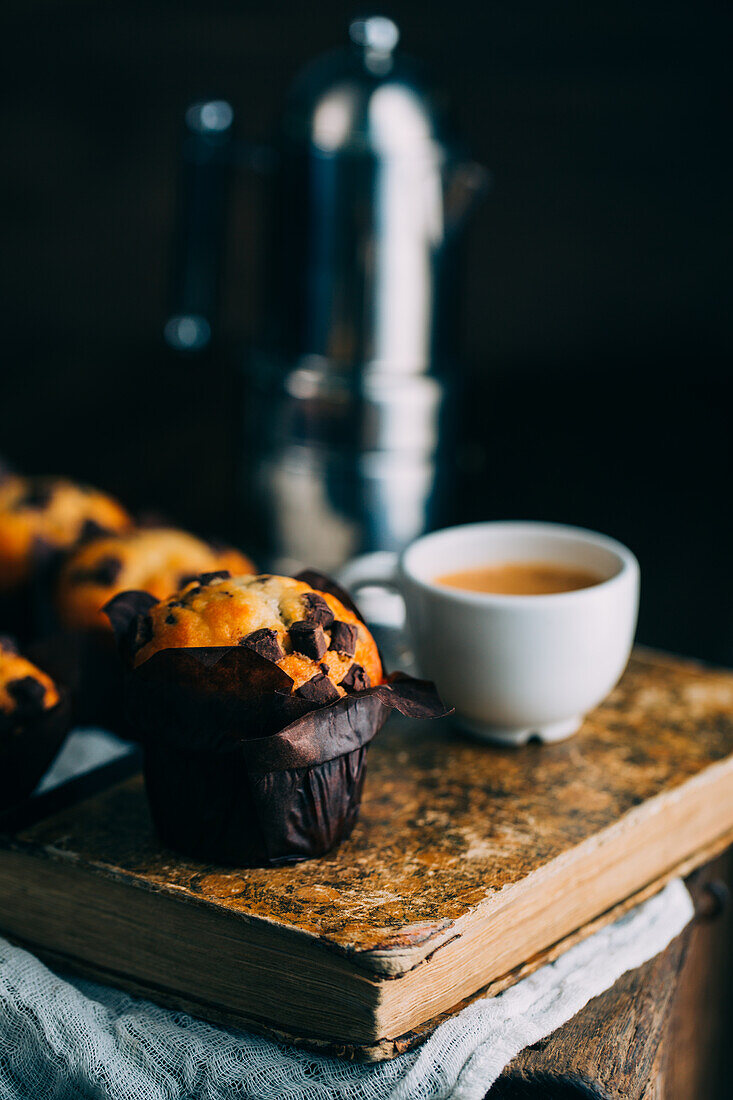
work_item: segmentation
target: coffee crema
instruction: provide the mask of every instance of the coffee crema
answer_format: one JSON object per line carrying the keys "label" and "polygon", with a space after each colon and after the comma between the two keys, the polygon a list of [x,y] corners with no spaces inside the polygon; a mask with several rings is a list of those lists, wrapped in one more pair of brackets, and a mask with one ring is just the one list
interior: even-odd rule
{"label": "coffee crema", "polygon": [[605,578],[595,573],[578,567],[543,561],[496,562],[494,563],[443,574],[435,578],[435,583],[464,590],[496,594],[530,596],[562,593],[587,588],[601,583]]}

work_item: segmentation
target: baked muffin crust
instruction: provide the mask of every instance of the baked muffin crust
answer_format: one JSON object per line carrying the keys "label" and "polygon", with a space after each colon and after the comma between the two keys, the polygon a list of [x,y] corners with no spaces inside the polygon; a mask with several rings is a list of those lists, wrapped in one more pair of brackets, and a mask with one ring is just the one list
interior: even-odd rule
{"label": "baked muffin crust", "polygon": [[199,578],[174,595],[156,604],[138,625],[134,666],[140,665],[158,651],[171,648],[245,645],[276,663],[293,681],[293,691],[318,704],[333,701],[347,693],[381,683],[384,676],[376,644],[366,626],[332,594],[316,592],[309,584],[287,577],[272,575],[231,576],[220,573]]}
{"label": "baked muffin crust", "polygon": [[236,549],[216,548],[183,530],[159,527],[141,529],[122,535],[99,538],[75,551],[64,564],[58,582],[56,600],[61,620],[69,627],[82,629],[99,628],[110,629],[108,620],[99,609],[117,593],[129,589],[145,590],[158,599],[163,599],[176,591],[193,576],[223,569],[241,574],[254,571],[253,563]]}

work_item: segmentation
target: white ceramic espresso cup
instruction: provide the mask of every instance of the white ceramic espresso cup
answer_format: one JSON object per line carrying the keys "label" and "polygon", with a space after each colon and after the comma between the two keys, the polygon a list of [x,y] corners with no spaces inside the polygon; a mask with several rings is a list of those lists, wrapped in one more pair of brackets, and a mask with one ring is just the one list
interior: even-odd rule
{"label": "white ceramic espresso cup", "polygon": [[[446,529],[417,539],[401,555],[371,554],[354,560],[339,574],[343,584],[352,590],[375,585],[398,589],[405,602],[410,640],[422,674],[435,681],[444,701],[455,708],[455,718],[464,729],[485,739],[510,744],[524,744],[531,738],[554,742],[576,732],[584,716],[612,690],[627,664],[636,628],[639,590],[639,566],[632,552],[613,539],[578,528],[538,522],[488,522]],[[485,565],[522,561],[545,562],[587,569],[602,578],[592,587],[554,594],[517,596],[470,591],[435,583],[438,576]]]}

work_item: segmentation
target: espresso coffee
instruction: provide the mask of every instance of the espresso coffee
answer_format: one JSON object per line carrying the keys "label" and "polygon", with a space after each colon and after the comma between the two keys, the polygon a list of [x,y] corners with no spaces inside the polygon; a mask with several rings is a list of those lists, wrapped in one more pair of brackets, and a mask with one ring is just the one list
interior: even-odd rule
{"label": "espresso coffee", "polygon": [[554,594],[587,588],[600,583],[605,578],[585,569],[556,563],[537,561],[500,562],[444,574],[435,578],[436,583],[455,588],[487,593],[524,596]]}

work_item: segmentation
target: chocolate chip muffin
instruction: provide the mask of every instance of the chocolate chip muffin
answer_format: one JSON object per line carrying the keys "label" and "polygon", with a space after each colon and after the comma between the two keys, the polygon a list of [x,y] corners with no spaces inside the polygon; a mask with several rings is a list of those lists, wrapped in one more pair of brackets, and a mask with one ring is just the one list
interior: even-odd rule
{"label": "chocolate chip muffin", "polygon": [[309,571],[298,578],[268,575],[231,576],[221,571],[206,573],[161,602],[142,590],[119,593],[106,608],[125,663],[126,707],[130,725],[143,745],[146,789],[157,833],[166,845],[198,859],[236,865],[271,865],[323,855],[348,836],[357,820],[369,747],[393,708],[414,719],[446,713],[432,686],[397,673],[385,676],[377,646],[347,594],[326,577]]}
{"label": "chocolate chip muffin", "polygon": [[50,676],[20,654],[13,640],[4,636],[0,638],[0,811],[20,800],[31,792],[56,755],[68,728],[68,708],[60,690]]}
{"label": "chocolate chip muffin", "polygon": [[345,696],[382,683],[383,673],[377,646],[363,622],[336,597],[293,578],[271,575],[232,576],[225,570],[202,574],[179,592],[151,607],[147,615],[137,620],[133,664],[136,668],[160,651],[185,647],[244,646],[277,665],[292,682],[292,693],[316,705],[325,705]]}
{"label": "chocolate chip muffin", "polygon": [[249,573],[255,571],[251,561],[237,550],[213,546],[184,531],[162,527],[137,530],[126,534],[98,538],[74,551],[64,564],[59,577],[56,593],[56,604],[62,624],[73,629],[109,629],[108,619],[99,609],[118,593],[130,589],[145,590],[158,599],[163,599],[201,573],[229,570],[236,573]]}
{"label": "chocolate chip muffin", "polygon": [[131,527],[132,521],[123,508],[111,497],[95,489],[56,477],[31,477],[11,476],[0,484],[0,593],[8,593],[29,581],[36,568],[40,557],[68,550],[85,538],[101,533],[124,531]]}

